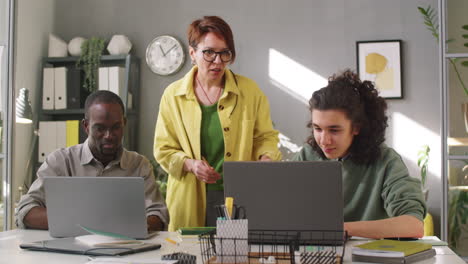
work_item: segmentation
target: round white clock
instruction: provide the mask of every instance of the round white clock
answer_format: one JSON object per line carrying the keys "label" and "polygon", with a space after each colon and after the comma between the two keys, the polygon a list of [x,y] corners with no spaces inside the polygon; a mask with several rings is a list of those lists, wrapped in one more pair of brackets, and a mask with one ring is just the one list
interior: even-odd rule
{"label": "round white clock", "polygon": [[175,38],[171,36],[166,35],[162,35],[157,37],[151,41],[146,50],[146,60],[147,64],[154,73],[161,75],[169,75],[174,73],[178,71],[183,66],[185,59],[185,53],[182,44]]}

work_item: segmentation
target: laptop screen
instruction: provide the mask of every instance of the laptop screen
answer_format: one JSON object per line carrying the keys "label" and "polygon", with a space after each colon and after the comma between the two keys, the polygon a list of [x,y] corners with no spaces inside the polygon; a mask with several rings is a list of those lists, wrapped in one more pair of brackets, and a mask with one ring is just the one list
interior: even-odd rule
{"label": "laptop screen", "polygon": [[333,161],[303,161],[299,162],[224,162],[224,191],[226,197],[233,197],[236,205],[245,207],[249,226],[249,230],[300,230],[343,231],[343,201],[341,163]]}
{"label": "laptop screen", "polygon": [[110,232],[133,238],[143,238],[147,237],[146,211],[144,197],[144,179],[140,177],[44,177],[44,183],[49,229],[50,235],[54,237],[67,237],[88,234],[79,225],[89,228],[105,232]]}

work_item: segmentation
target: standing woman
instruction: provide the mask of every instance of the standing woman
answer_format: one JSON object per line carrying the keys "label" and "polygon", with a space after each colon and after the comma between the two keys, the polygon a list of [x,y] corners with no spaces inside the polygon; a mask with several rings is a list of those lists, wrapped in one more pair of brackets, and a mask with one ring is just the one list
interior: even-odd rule
{"label": "standing woman", "polygon": [[196,226],[212,226],[216,224],[215,204],[224,204],[222,170],[224,161],[280,160],[281,156],[277,146],[279,141],[277,131],[273,130],[268,100],[253,80],[234,73],[226,67],[235,61],[236,54],[232,31],[224,20],[216,16],[206,16],[192,22],[188,29],[189,51],[193,67],[184,77],[168,86],[162,97],[155,132],[154,157],[169,174],[166,201],[170,216],[169,231],[174,231],[181,227]]}
{"label": "standing woman", "polygon": [[410,176],[405,164],[397,152],[384,144],[387,125],[387,118],[386,113],[387,105],[384,99],[380,96],[372,83],[368,81],[361,81],[355,73],[348,70],[342,73],[331,77],[327,86],[313,93],[309,103],[311,118],[309,125],[312,129],[312,133],[303,149],[296,155],[295,160],[337,160],[342,161],[344,209],[344,228],[350,236],[355,236],[375,238],[400,237],[422,237],[424,232],[423,221],[426,212],[426,208],[421,189],[421,184],[419,180]]}

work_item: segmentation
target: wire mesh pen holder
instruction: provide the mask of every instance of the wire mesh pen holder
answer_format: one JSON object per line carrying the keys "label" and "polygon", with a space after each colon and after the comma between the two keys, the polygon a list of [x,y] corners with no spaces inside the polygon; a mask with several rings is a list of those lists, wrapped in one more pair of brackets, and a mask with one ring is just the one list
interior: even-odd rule
{"label": "wire mesh pen holder", "polygon": [[[345,249],[346,235],[344,231],[281,231],[257,230],[250,230],[248,233],[248,238],[224,237],[218,237],[215,231],[206,233],[199,236],[201,255],[204,264],[212,264],[216,263],[229,264],[233,263],[274,264],[342,264]],[[243,249],[245,244],[247,244],[247,250]]]}

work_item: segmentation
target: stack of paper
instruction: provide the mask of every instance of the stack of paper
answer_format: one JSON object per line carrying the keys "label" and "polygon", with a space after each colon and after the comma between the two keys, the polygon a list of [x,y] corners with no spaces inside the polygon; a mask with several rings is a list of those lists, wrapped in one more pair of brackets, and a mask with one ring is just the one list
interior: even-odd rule
{"label": "stack of paper", "polygon": [[85,244],[89,246],[122,246],[139,244],[143,244],[143,242],[142,241],[134,240],[130,240],[113,237],[109,236],[92,234],[91,235],[87,235],[79,236],[75,237],[75,240],[79,241],[81,243]]}
{"label": "stack of paper", "polygon": [[353,247],[352,252],[352,260],[355,261],[381,263],[411,263],[432,257],[436,254],[434,249],[432,249],[432,245],[424,243],[392,240],[379,240],[363,244]]}

